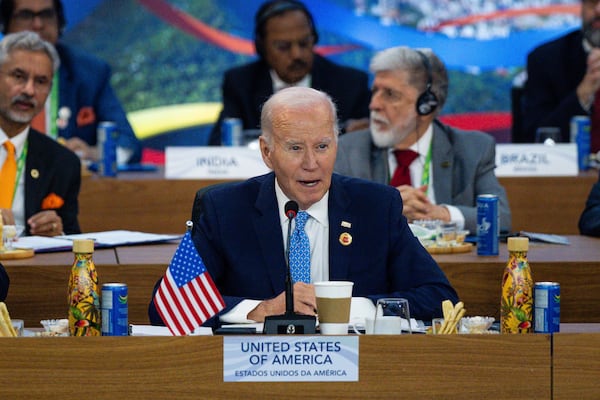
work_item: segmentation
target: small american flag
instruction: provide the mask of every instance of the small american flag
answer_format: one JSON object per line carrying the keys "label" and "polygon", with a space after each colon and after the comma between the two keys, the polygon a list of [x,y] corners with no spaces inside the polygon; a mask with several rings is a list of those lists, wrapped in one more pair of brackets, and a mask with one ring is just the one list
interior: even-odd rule
{"label": "small american flag", "polygon": [[225,305],[223,300],[194,245],[189,230],[184,236],[178,247],[157,291],[154,300],[158,312],[166,325],[174,335],[185,335],[191,333],[196,328],[223,309]]}

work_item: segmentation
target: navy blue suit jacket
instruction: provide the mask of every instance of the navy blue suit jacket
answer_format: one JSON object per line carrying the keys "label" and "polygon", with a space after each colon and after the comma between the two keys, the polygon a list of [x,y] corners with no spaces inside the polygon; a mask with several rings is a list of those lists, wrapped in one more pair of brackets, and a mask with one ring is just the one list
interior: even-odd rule
{"label": "navy blue suit jacket", "polygon": [[[219,117],[213,128],[209,141],[209,145],[220,145],[220,128],[222,120],[229,117],[241,118],[244,130],[260,129],[261,108],[264,103],[273,93],[273,85],[268,66],[263,60],[258,60],[251,63],[233,68],[225,72],[222,86],[223,108]],[[338,112],[338,119],[342,124],[349,119],[369,118],[369,110],[370,92],[368,84],[368,76],[365,72],[349,67],[336,64],[319,55],[315,54],[313,66],[311,73],[312,78],[311,86],[330,95],[336,104]]]}
{"label": "navy blue suit jacket", "polygon": [[[25,220],[42,210],[42,202],[51,192],[61,197],[64,201],[64,205],[56,210],[57,214],[61,217],[63,224],[63,229],[66,234],[80,233],[80,227],[78,221],[78,197],[81,181],[81,164],[79,158],[71,151],[45,135],[30,128],[28,136],[28,151],[25,166]],[[26,233],[29,234],[29,227],[26,225]]]}
{"label": "navy blue suit jacket", "polygon": [[[441,302],[446,299],[457,301],[456,293],[437,264],[414,236],[402,214],[402,202],[398,191],[393,188],[364,180],[334,174],[329,194],[329,280],[348,280],[354,282],[353,295],[375,299],[383,297],[403,297],[409,299],[412,317],[428,320],[441,314]],[[203,197],[203,211],[194,230],[193,240],[207,268],[226,302],[225,313],[244,299],[270,299],[284,291],[286,265],[279,211],[276,199],[274,174],[270,173],[243,182],[220,187],[205,193]],[[352,236],[351,245],[343,246],[338,239],[344,231]],[[154,323],[161,323],[152,303],[149,318]],[[351,228],[342,227],[342,220],[351,223]]]}
{"label": "navy blue suit jacket", "polygon": [[579,220],[579,227],[581,234],[600,237],[600,174],[599,176],[599,180],[594,184],[587,200],[585,208]]}
{"label": "navy blue suit jacket", "polygon": [[9,285],[9,278],[2,264],[0,262],[0,301],[4,301],[6,298],[8,293]]}
{"label": "navy blue suit jacket", "polygon": [[[58,135],[65,138],[78,137],[90,145],[95,146],[97,142],[97,128],[99,122],[111,121],[116,123],[118,134],[117,145],[129,149],[133,152],[129,162],[139,162],[141,155],[141,146],[134,133],[128,121],[125,113],[110,83],[111,71],[107,63],[59,42],[56,47],[60,57],[59,82],[59,110],[64,107],[70,109],[71,115],[66,126],[62,128],[59,127]],[[87,124],[78,126],[77,117],[83,107],[91,107],[95,115],[95,120]]]}
{"label": "navy blue suit jacket", "polygon": [[524,131],[520,137],[512,139],[516,142],[534,142],[537,128],[542,127],[559,127],[561,132],[561,142],[570,142],[570,121],[573,116],[580,115],[589,115],[588,111],[582,108],[577,97],[575,90],[585,75],[587,56],[582,44],[582,31],[578,29],[536,48],[527,57],[527,76],[523,97],[523,119]]}

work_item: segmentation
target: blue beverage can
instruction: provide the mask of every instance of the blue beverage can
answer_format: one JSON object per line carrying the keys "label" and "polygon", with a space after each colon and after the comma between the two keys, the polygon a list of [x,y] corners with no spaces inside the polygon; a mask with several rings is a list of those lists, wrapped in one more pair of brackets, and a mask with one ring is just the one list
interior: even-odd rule
{"label": "blue beverage can", "polygon": [[221,146],[243,146],[243,138],[242,123],[239,118],[225,118],[222,123],[221,130]]}
{"label": "blue beverage can", "polygon": [[489,194],[477,195],[477,255],[499,255],[499,233],[500,229],[499,224],[499,200],[497,195]]}
{"label": "blue beverage can", "polygon": [[102,285],[101,297],[102,325],[102,336],[128,336],[129,332],[128,325],[128,286],[124,283],[107,283]]}
{"label": "blue beverage can", "polygon": [[115,177],[117,173],[117,148],[116,141],[117,131],[115,122],[105,121],[99,123],[97,129],[99,156],[99,166],[98,171],[101,176],[111,177]]}
{"label": "blue beverage can", "polygon": [[536,282],[534,288],[534,332],[539,333],[552,333],[559,332],[560,328],[560,284],[556,282]]}
{"label": "blue beverage can", "polygon": [[591,125],[589,116],[575,116],[571,118],[570,127],[570,141],[576,143],[578,164],[579,170],[588,170],[591,150],[591,146],[590,129]]}

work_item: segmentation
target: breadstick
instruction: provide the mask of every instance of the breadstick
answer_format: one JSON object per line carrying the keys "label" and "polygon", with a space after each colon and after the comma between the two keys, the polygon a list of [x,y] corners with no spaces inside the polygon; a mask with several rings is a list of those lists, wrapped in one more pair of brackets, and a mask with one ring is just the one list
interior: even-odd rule
{"label": "breadstick", "polygon": [[444,320],[438,331],[438,334],[443,334],[446,327],[451,317],[452,312],[454,308],[454,307],[453,303],[449,300],[444,300],[442,303],[442,308]]}
{"label": "breadstick", "polygon": [[458,323],[464,315],[466,311],[464,308],[462,309],[461,309],[456,317],[452,320],[451,324],[448,329],[448,331],[447,333],[451,334],[456,332],[456,327]]}
{"label": "breadstick", "polygon": [[[441,331],[442,334],[449,334],[453,333],[457,323],[459,319],[458,318],[459,314],[464,310],[464,303],[459,301],[453,308],[449,314],[449,316],[444,322],[443,328]],[[461,314],[464,315],[464,312]]]}
{"label": "breadstick", "polygon": [[0,301],[0,331],[2,332],[3,336],[16,337],[17,335],[16,331],[13,326],[5,303]]}

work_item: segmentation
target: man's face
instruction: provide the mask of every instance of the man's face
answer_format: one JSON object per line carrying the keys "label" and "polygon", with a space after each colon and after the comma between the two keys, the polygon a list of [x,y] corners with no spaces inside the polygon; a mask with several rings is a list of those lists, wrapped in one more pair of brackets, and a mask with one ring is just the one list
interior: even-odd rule
{"label": "man's face", "polygon": [[4,65],[0,66],[0,123],[6,132],[15,134],[22,130],[43,107],[52,84],[53,69],[51,59],[43,52],[34,52],[23,50],[13,50]]}
{"label": "man's face", "polygon": [[582,22],[582,28],[584,36],[590,43],[593,47],[600,47],[600,1],[596,0],[582,0],[581,14]]}
{"label": "man's face", "polygon": [[290,11],[271,18],[266,22],[264,40],[264,56],[268,65],[275,70],[277,74],[284,82],[292,84],[298,82],[308,74],[312,70],[314,38],[310,25],[304,13],[300,11]]}
{"label": "man's face", "polygon": [[35,32],[39,34],[41,38],[53,44],[57,42],[59,35],[58,19],[53,4],[53,0],[15,0],[15,8],[12,16],[9,22],[7,32],[12,33],[27,30]]}
{"label": "man's face", "polygon": [[[379,147],[394,147],[401,144],[406,148],[417,140],[416,127],[418,116],[416,110],[416,103],[419,93],[417,89],[408,83],[408,72],[399,70],[383,71],[376,73],[372,88],[372,96],[370,104],[370,129],[374,143]],[[414,132],[414,137],[409,136]]]}
{"label": "man's face", "polygon": [[292,109],[280,105],[274,113],[272,139],[271,147],[262,136],[260,142],[263,159],[267,166],[275,172],[279,185],[288,198],[297,201],[301,209],[307,209],[322,198],[329,189],[336,156],[337,145],[333,128],[334,124],[329,106],[320,103],[315,106]]}

